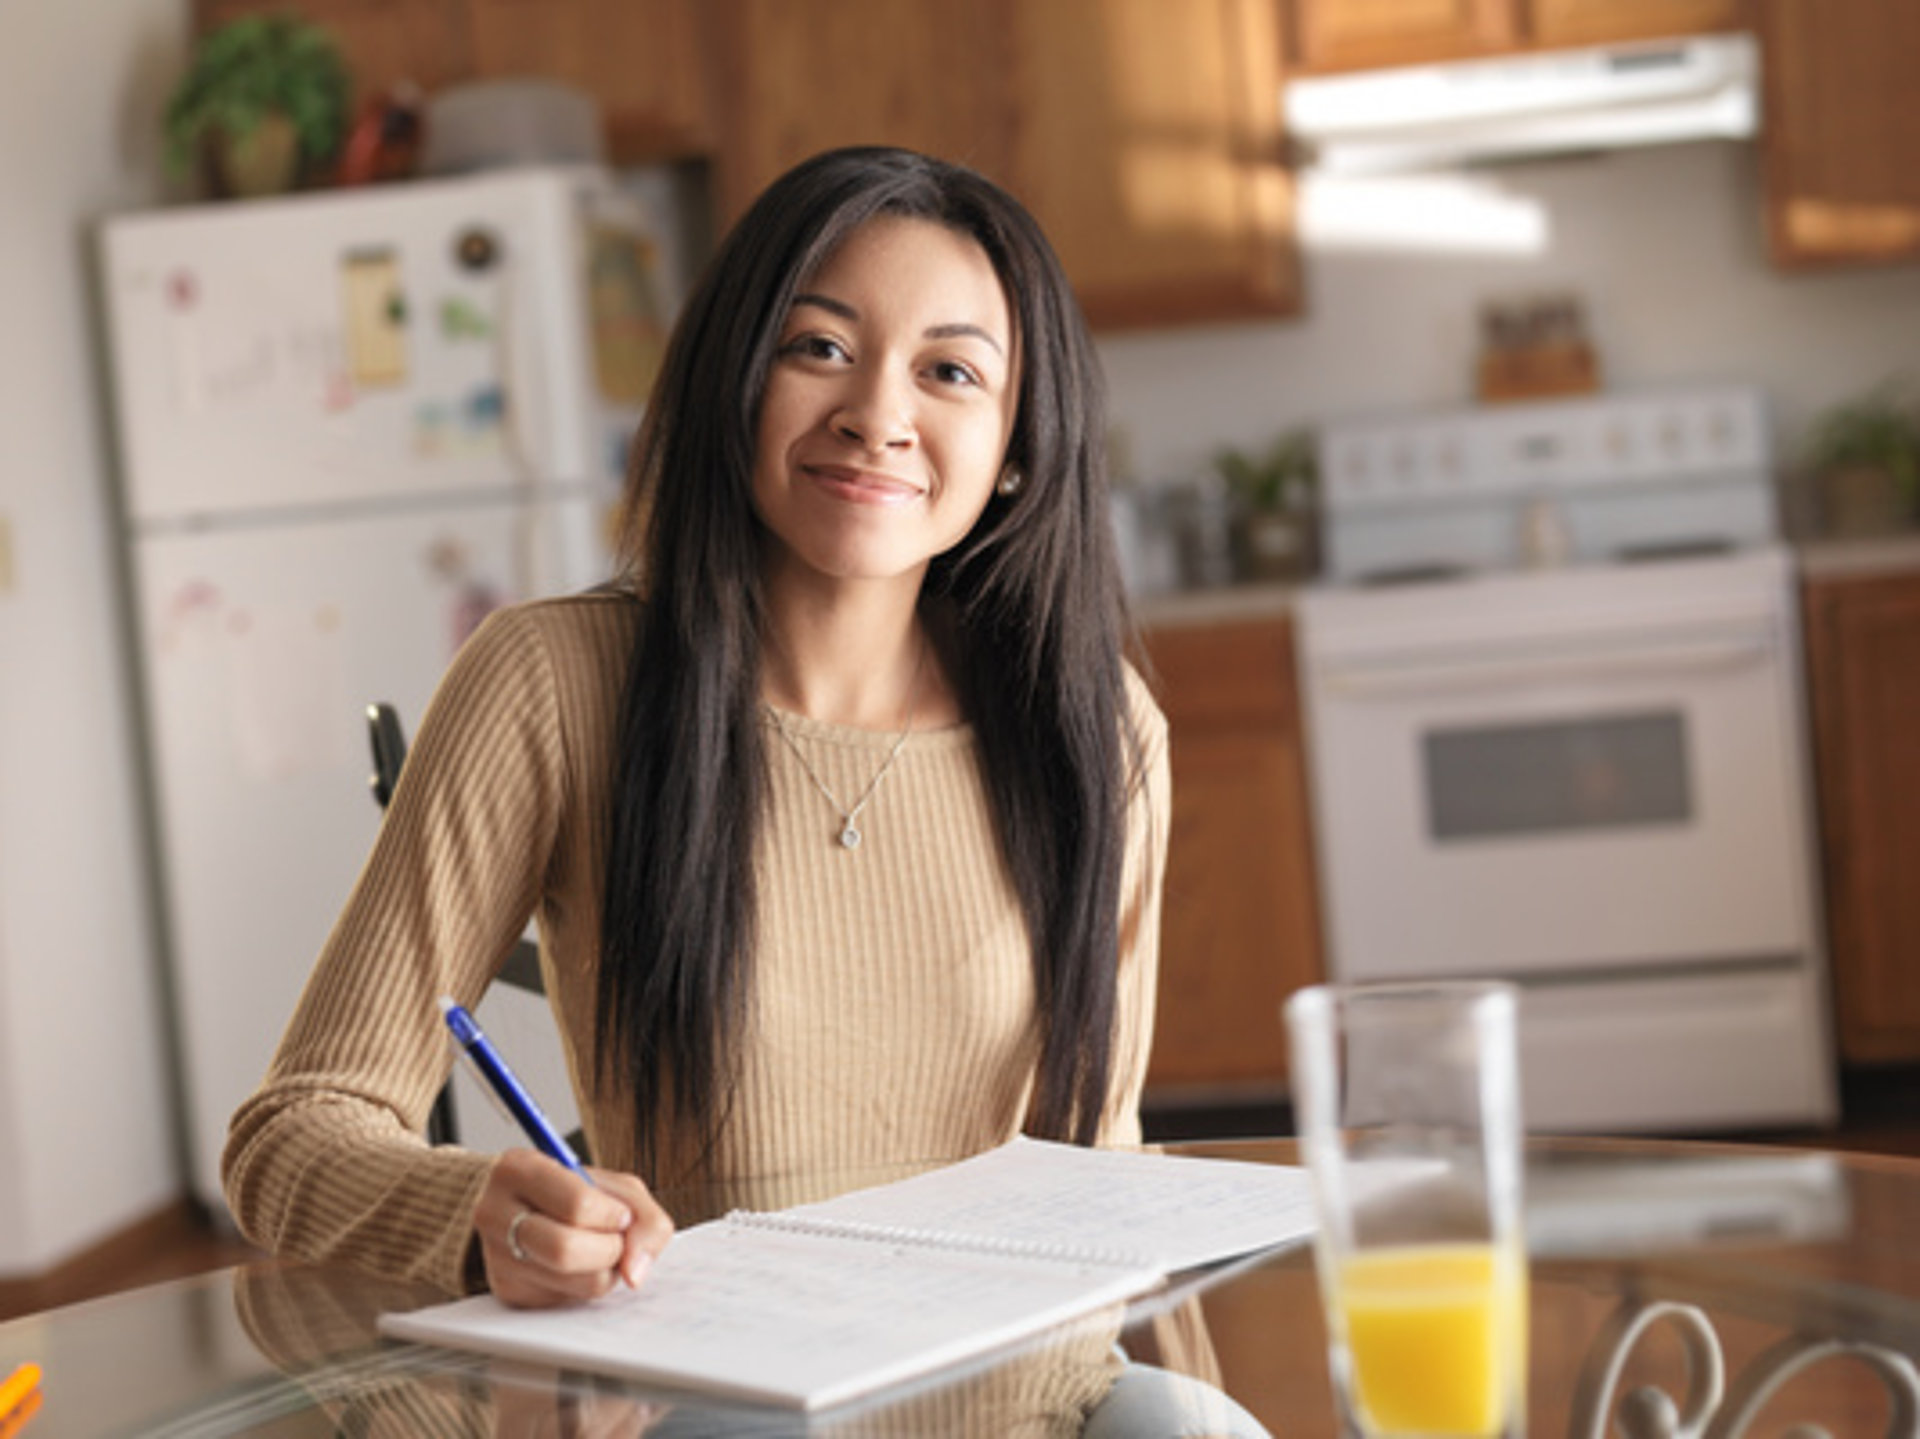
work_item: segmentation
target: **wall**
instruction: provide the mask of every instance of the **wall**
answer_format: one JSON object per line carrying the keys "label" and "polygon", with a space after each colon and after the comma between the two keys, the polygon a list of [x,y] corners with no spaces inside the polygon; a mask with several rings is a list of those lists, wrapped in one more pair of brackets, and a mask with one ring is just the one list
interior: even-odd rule
{"label": "wall", "polygon": [[1307,280],[1307,312],[1301,323],[1225,327],[1103,341],[1116,418],[1128,428],[1139,476],[1149,481],[1192,476],[1219,444],[1259,445],[1294,423],[1369,411],[1456,405],[1470,402],[1481,300],[1567,287],[1583,295],[1609,389],[1726,381],[1758,383],[1770,399],[1785,460],[1819,407],[1897,374],[1920,382],[1920,266],[1787,276],[1770,268],[1764,254],[1758,151],[1753,145],[1703,142],[1423,179],[1304,181],[1300,214]]}
{"label": "wall", "polygon": [[0,1277],[36,1272],[172,1202],[182,1191],[168,1090],[161,995],[139,848],[129,682],[120,662],[117,565],[107,480],[109,457],[88,279],[89,223],[105,212],[152,202],[157,171],[156,117],[185,47],[186,0],[63,0],[10,6],[0,56],[0,316],[0,393],[7,396],[0,462],[0,520],[11,539],[11,577],[0,576]]}

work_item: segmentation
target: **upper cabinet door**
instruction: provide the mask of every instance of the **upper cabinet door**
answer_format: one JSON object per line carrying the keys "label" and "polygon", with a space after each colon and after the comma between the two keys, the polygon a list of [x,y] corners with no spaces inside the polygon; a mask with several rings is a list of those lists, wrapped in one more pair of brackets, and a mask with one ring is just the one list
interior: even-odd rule
{"label": "upper cabinet door", "polygon": [[601,108],[610,154],[617,163],[704,152],[713,142],[707,71],[695,0],[464,0],[470,29],[472,73],[479,78],[537,76],[570,84],[594,96]]}
{"label": "upper cabinet door", "polygon": [[1771,239],[1775,262],[1787,268],[1837,262],[1920,260],[1920,103],[1916,103],[1915,62],[1920,55],[1920,6],[1909,0],[1761,0],[1761,28],[1766,106],[1764,144]]}
{"label": "upper cabinet door", "polygon": [[716,183],[722,223],[731,223],[770,181],[807,156],[839,145],[880,143],[900,145],[997,173],[1006,156],[1002,80],[1008,67],[1005,11],[1013,0],[972,0],[963,4],[902,3],[898,0],[720,0],[715,6],[716,37],[728,103],[721,117]]}
{"label": "upper cabinet door", "polygon": [[1529,48],[1556,48],[1711,32],[1744,26],[1751,0],[1282,0],[1290,8],[1292,53],[1300,67],[1319,71],[1400,66],[1506,53]]}
{"label": "upper cabinet door", "polygon": [[1271,0],[1051,0],[1014,6],[1010,159],[1003,180],[1028,204],[1050,236],[1092,325],[1101,329],[1298,313],[1301,290],[1293,225],[1293,180],[1282,159],[1278,30]]}
{"label": "upper cabinet door", "polygon": [[1527,39],[1540,48],[1554,48],[1650,38],[1665,38],[1742,28],[1749,22],[1746,0],[1528,0]]}
{"label": "upper cabinet door", "polygon": [[1411,65],[1509,51],[1519,43],[1521,35],[1518,10],[1521,0],[1290,0],[1291,44],[1294,61],[1302,68],[1319,71]]}

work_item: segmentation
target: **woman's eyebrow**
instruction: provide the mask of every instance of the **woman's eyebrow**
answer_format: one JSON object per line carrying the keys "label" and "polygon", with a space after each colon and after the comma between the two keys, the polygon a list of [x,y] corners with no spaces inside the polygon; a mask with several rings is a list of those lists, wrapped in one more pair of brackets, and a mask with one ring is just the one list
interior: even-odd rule
{"label": "woman's eyebrow", "polygon": [[[1003,344],[985,328],[970,322],[950,322],[929,327],[923,334],[927,339],[942,339],[969,336],[977,337],[1001,354],[1005,353]],[[794,307],[805,305],[819,308],[849,321],[859,321],[860,315],[856,308],[840,300],[815,292],[800,292],[793,297],[792,303]]]}
{"label": "woman's eyebrow", "polygon": [[1004,354],[1004,348],[998,339],[983,327],[969,322],[953,322],[930,327],[923,333],[927,339],[940,339],[967,336],[977,337],[989,345],[997,352]]}
{"label": "woman's eyebrow", "polygon": [[852,321],[859,319],[859,312],[853,307],[843,302],[824,295],[811,292],[802,292],[794,295],[792,305],[796,307],[806,305],[822,308],[842,318]]}

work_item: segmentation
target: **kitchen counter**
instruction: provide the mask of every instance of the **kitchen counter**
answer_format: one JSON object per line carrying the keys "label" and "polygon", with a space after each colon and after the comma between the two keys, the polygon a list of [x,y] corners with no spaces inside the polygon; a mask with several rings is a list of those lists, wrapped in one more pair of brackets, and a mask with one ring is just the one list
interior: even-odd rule
{"label": "kitchen counter", "polygon": [[1290,613],[1299,584],[1284,582],[1260,582],[1213,588],[1165,592],[1135,598],[1132,602],[1136,621],[1145,629],[1206,625],[1272,617]]}
{"label": "kitchen counter", "polygon": [[1822,539],[1803,541],[1795,546],[1803,576],[1820,578],[1920,571],[1920,528],[1892,535],[1841,539]]}

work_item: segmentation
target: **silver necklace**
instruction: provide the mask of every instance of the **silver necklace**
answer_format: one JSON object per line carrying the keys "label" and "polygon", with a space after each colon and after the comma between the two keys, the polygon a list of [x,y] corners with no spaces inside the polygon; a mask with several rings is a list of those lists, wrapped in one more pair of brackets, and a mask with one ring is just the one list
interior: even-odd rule
{"label": "silver necklace", "polygon": [[850,807],[845,806],[819,776],[787,727],[779,711],[769,704],[762,704],[778,732],[815,787],[841,817],[841,826],[836,838],[843,849],[851,851],[860,847],[863,837],[856,820],[870,802],[912,732],[916,710],[918,683],[925,656],[924,643],[919,654],[910,687],[904,727],[892,744],[885,758],[855,803]]}

